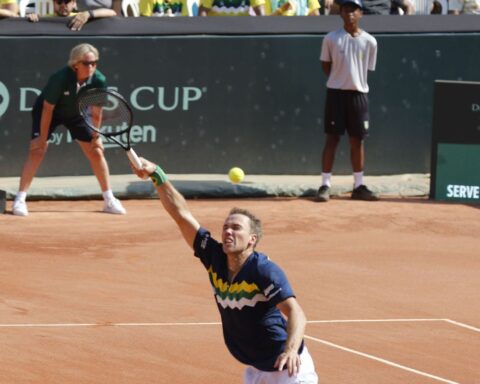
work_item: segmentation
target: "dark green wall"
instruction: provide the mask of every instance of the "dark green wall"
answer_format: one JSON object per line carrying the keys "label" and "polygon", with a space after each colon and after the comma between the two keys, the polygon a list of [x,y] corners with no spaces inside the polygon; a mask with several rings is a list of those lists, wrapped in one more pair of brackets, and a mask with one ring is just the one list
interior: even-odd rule
{"label": "dark green wall", "polygon": [[[320,172],[320,160],[323,143],[323,106],[326,80],[318,62],[322,35],[297,36],[183,37],[44,37],[0,38],[0,52],[10,52],[0,62],[0,140],[0,176],[19,176],[27,148],[31,121],[29,110],[21,110],[33,104],[33,93],[28,91],[25,103],[21,104],[22,88],[43,88],[50,73],[65,65],[70,48],[81,42],[91,42],[101,50],[100,70],[106,74],[110,85],[115,87],[128,98],[141,87],[155,88],[155,96],[147,90],[139,93],[139,106],[156,105],[149,111],[135,110],[135,123],[145,129],[147,137],[135,147],[137,152],[162,163],[170,173],[224,173],[233,163],[251,174],[315,174]],[[371,133],[366,142],[366,174],[430,173],[430,154],[433,86],[435,79],[479,81],[480,34],[468,34],[427,34],[376,35],[379,45],[377,70],[370,74]],[[38,175],[91,174],[89,166],[75,143],[67,143],[64,135],[59,145],[52,144]],[[107,155],[113,174],[130,172],[124,155],[119,149],[107,148]],[[343,174],[350,173],[348,145],[343,140],[333,172]],[[158,88],[164,91],[164,105],[175,106],[170,112],[158,106]],[[189,102],[182,107],[181,98]],[[180,101],[175,103],[176,90]]]}

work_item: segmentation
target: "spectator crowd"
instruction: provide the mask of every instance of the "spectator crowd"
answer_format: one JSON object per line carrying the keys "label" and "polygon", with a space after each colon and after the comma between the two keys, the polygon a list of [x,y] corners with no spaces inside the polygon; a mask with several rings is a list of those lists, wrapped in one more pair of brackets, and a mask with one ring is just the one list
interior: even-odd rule
{"label": "spectator crowd", "polygon": [[[69,17],[68,27],[73,30],[80,30],[84,24],[94,19],[118,16],[163,17],[188,16],[306,16],[332,15],[339,13],[339,7],[335,0],[0,0],[0,18],[24,17],[31,22],[38,22],[43,17]],[[363,15],[414,15],[437,14],[475,14],[480,15],[480,0],[364,0]],[[47,6],[40,16],[31,4],[35,2],[43,2]]]}

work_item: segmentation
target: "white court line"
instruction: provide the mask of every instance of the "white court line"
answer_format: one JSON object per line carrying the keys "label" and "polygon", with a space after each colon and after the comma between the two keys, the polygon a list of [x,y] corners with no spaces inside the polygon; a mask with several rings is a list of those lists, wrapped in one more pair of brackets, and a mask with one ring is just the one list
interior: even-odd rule
{"label": "white court line", "polygon": [[480,332],[480,329],[469,325],[452,320],[448,319],[445,319],[443,320],[451,324],[468,329],[472,330],[476,332]]}
{"label": "white court line", "polygon": [[[180,322],[176,323],[172,322],[160,323],[115,323],[105,322],[103,323],[38,323],[16,324],[0,324],[0,328],[27,328],[48,327],[52,328],[57,327],[105,327],[109,326],[114,327],[144,327],[167,326],[191,326],[214,325],[221,325],[221,322]],[[449,380],[421,371],[399,364],[365,353],[335,344],[328,341],[305,335],[304,338],[314,341],[367,358],[401,369],[442,382],[452,384],[459,384],[459,383]],[[397,322],[438,322],[442,321],[480,333],[480,329],[469,325],[448,319],[409,318],[411,319],[363,319],[341,320],[316,320],[306,321],[310,324],[333,323],[374,323]]]}
{"label": "white court line", "polygon": [[58,327],[58,328],[67,327],[103,327],[101,326],[109,327],[107,326],[116,327],[142,327],[149,326],[153,327],[158,326],[191,326],[214,325],[220,325],[220,322],[192,322],[164,323],[117,323],[105,322],[103,323],[37,323],[15,324],[0,324],[0,328],[10,328],[49,327],[53,328]]}
{"label": "white court line", "polygon": [[[0,328],[43,327],[94,327],[109,326],[126,327],[171,326],[191,326],[214,325],[220,325],[220,322],[167,322],[163,323],[155,322],[148,323],[142,322],[122,323],[105,322],[101,323],[35,323],[13,324],[0,324]],[[446,322],[456,326],[472,330],[476,332],[480,332],[479,328],[452,320],[444,318],[410,318],[402,319],[359,319],[323,320],[313,320],[307,321],[308,324],[349,323],[377,323],[400,322]]]}
{"label": "white court line", "polygon": [[445,321],[448,319],[434,318],[409,318],[405,319],[367,319],[333,320],[316,320],[306,321],[310,324],[325,323],[371,323],[394,322],[432,322]]}
{"label": "white court line", "polygon": [[366,358],[371,359],[390,366],[401,369],[423,376],[442,382],[452,384],[458,384],[460,383],[446,379],[418,370],[399,364],[368,354],[349,348],[338,345],[325,340],[320,339],[305,335],[304,338],[321,343],[329,346],[335,348],[358,355]]}

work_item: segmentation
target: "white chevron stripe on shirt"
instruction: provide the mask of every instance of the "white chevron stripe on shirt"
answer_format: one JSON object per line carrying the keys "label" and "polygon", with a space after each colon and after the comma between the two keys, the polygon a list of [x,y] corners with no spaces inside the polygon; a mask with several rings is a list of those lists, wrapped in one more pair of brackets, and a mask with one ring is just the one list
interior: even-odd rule
{"label": "white chevron stripe on shirt", "polygon": [[246,306],[253,307],[259,302],[265,302],[270,300],[263,295],[259,293],[254,296],[250,299],[246,298],[242,298],[238,300],[227,298],[223,299],[218,295],[216,295],[216,299],[218,303],[224,308],[241,309]]}

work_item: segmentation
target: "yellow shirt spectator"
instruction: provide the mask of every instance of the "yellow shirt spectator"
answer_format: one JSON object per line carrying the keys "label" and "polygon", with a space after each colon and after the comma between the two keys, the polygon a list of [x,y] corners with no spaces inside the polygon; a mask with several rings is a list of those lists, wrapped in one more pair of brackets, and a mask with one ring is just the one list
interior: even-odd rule
{"label": "yellow shirt spectator", "polygon": [[250,11],[250,6],[255,9],[261,7],[263,13],[263,5],[265,4],[265,0],[200,0],[200,10],[206,10],[208,16],[250,16],[249,9]]}
{"label": "yellow shirt spectator", "polygon": [[187,0],[174,0],[170,1],[166,0],[140,0],[139,6],[140,8],[140,15],[148,17],[153,16],[189,16]]}
{"label": "yellow shirt spectator", "polygon": [[0,0],[0,7],[4,7],[2,6],[10,4],[15,4],[16,6],[17,2],[16,0]]}
{"label": "yellow shirt spectator", "polygon": [[318,16],[319,14],[320,5],[318,0],[265,0],[265,15],[284,16]]}

